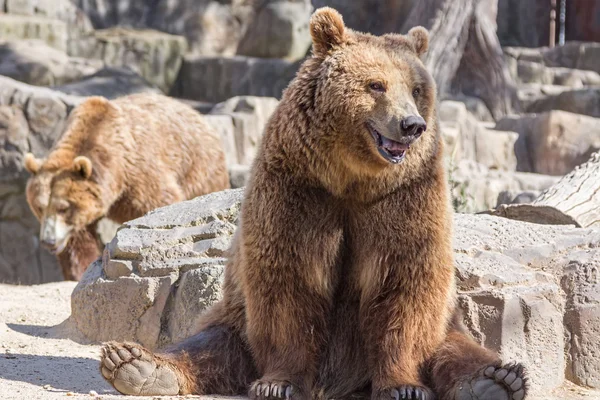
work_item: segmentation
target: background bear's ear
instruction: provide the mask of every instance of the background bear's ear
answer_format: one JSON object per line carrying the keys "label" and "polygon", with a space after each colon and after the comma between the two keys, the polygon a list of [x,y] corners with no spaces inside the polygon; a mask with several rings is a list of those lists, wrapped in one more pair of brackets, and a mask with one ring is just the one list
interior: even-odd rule
{"label": "background bear's ear", "polygon": [[27,171],[34,175],[38,173],[41,167],[42,161],[43,160],[37,159],[36,159],[34,155],[31,153],[26,153],[24,157],[24,165]]}
{"label": "background bear's ear", "polygon": [[313,14],[310,21],[310,31],[313,41],[313,52],[317,55],[324,56],[333,48],[342,44],[346,41],[345,30],[345,26],[341,14],[334,9],[329,7],[323,7],[316,10]]}
{"label": "background bear's ear", "polygon": [[409,30],[408,36],[412,41],[416,52],[419,57],[425,53],[428,49],[429,41],[429,33],[425,28],[421,26],[417,26]]}
{"label": "background bear's ear", "polygon": [[87,179],[91,176],[92,172],[92,163],[90,159],[84,156],[79,156],[74,159],[73,163],[75,171],[76,171],[80,172],[82,176],[86,179]]}

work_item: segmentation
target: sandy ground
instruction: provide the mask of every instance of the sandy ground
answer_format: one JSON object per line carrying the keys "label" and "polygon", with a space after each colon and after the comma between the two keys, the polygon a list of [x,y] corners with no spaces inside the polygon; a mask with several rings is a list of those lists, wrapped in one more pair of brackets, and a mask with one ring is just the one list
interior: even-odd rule
{"label": "sandy ground", "polygon": [[[75,286],[74,282],[61,282],[36,286],[16,286],[0,284],[0,400],[75,399],[168,399],[188,399],[193,398],[214,399],[218,397],[183,396],[167,397],[132,397],[120,395],[103,380],[98,370],[99,346],[84,341],[67,319],[70,314],[70,294]],[[574,386],[568,386],[559,390],[550,397],[544,396],[543,400],[572,400],[579,399],[600,400],[600,392],[593,392]]]}

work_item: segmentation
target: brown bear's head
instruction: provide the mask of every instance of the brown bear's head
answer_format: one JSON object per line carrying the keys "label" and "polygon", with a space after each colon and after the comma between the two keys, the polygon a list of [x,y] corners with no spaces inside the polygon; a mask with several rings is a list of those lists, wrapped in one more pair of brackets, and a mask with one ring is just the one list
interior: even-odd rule
{"label": "brown bear's head", "polygon": [[311,19],[310,30],[313,40],[313,56],[311,61],[313,76],[315,109],[319,110],[318,118],[337,133],[344,135],[344,140],[338,141],[336,154],[348,168],[363,173],[370,171],[376,172],[384,168],[417,168],[434,152],[436,139],[433,127],[435,123],[435,84],[420,58],[428,49],[428,32],[421,27],[412,28],[407,35],[389,34],[378,36],[357,32],[345,27],[341,15],[331,8],[326,7],[316,10]]}
{"label": "brown bear's head", "polygon": [[40,168],[44,164],[44,159],[37,159],[32,153],[26,153],[24,160],[25,169],[30,172],[31,175],[27,182],[26,191],[26,197],[31,210],[37,219],[41,221],[44,212],[48,204],[50,195],[50,184],[53,175],[49,171],[45,171]]}
{"label": "brown bear's head", "polygon": [[64,160],[59,165],[45,163],[28,154],[25,159],[25,166],[32,175],[28,183],[27,192],[27,199],[32,210],[41,223],[40,236],[41,243],[50,250],[56,253],[63,251],[73,233],[82,230],[103,216],[105,212],[101,198],[99,185],[92,180],[92,162],[86,156],[78,156],[71,160]]}

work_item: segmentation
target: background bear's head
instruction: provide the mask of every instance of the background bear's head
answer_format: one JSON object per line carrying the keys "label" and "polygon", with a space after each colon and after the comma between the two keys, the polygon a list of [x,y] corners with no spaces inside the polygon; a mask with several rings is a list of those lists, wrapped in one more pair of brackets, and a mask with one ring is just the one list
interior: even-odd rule
{"label": "background bear's head", "polygon": [[102,217],[105,213],[100,193],[100,187],[92,177],[92,162],[87,157],[79,156],[72,159],[62,160],[57,166],[55,158],[54,163],[50,163],[35,159],[32,155],[26,155],[25,166],[32,176],[29,180],[27,188],[27,200],[33,212],[40,221],[40,240],[43,245],[55,253],[59,253],[64,250],[69,240],[75,232],[82,230]]}
{"label": "background bear's head", "polygon": [[313,77],[315,109],[319,112],[318,118],[338,134],[344,135],[344,140],[340,141],[336,153],[349,168],[375,171],[400,164],[402,169],[420,166],[435,150],[435,84],[420,58],[428,49],[428,33],[422,26],[411,29],[407,35],[391,34],[375,36],[354,31],[345,27],[341,15],[335,10],[326,7],[316,10],[311,19],[310,29],[313,40],[313,57],[309,63]]}

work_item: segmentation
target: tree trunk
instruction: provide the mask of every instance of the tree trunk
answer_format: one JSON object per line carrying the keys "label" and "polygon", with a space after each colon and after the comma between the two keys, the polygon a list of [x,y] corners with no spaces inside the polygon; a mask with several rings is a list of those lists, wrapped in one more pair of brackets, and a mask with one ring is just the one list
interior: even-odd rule
{"label": "tree trunk", "polygon": [[530,204],[503,205],[486,213],[507,218],[542,224],[573,224],[579,227],[600,227],[600,178],[600,151],[593,154],[588,162],[578,167],[544,192]]}
{"label": "tree trunk", "polygon": [[496,34],[496,25],[495,18],[498,0],[419,0],[414,6],[403,27],[403,33],[418,24],[430,30],[430,44],[425,63],[437,83],[440,98],[447,96],[451,90],[459,90],[466,94],[481,98],[496,119],[512,111],[512,104],[515,97],[515,86],[505,64],[501,47]]}

